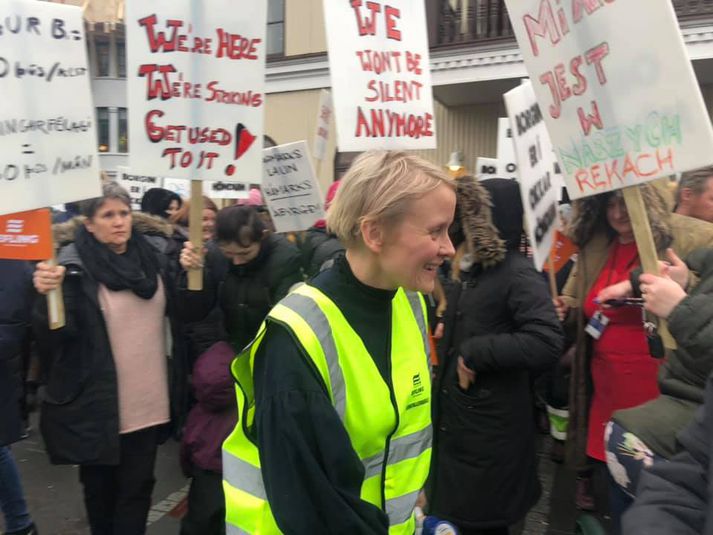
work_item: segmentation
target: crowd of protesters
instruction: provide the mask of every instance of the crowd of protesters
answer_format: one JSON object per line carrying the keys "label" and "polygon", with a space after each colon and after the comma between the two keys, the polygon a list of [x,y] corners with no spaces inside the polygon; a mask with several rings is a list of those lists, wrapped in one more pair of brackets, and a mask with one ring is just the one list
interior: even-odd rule
{"label": "crowd of protesters", "polygon": [[[28,423],[22,409],[29,358],[35,362],[32,380],[41,382],[40,431],[51,463],[77,465],[92,535],[139,535],[146,532],[158,446],[168,439],[181,441],[180,467],[191,482],[180,535],[242,533],[413,533],[420,521],[415,510],[449,522],[462,534],[514,534],[541,494],[536,453],[538,410],[534,385],[542,376],[559,393],[557,439],[565,439],[562,417],[568,413],[564,460],[579,473],[573,502],[583,511],[609,511],[613,533],[713,533],[713,502],[708,479],[713,427],[713,300],[713,167],[683,174],[675,195],[661,181],[640,186],[660,261],[658,274],[643,274],[632,223],[621,193],[612,192],[574,201],[564,231],[579,249],[556,296],[528,257],[519,187],[514,180],[453,177],[430,163],[405,153],[371,152],[359,157],[341,181],[333,182],[326,197],[327,216],[307,231],[286,236],[276,233],[257,187],[241,203],[221,208],[205,197],[201,219],[204,246],[198,248],[188,240],[190,201],[159,187],[146,192],[139,211],[132,211],[129,195],[113,182],[104,183],[101,197],[69,206],[54,223],[57,263],[0,260],[0,499],[7,535],[36,534],[10,445],[26,435]],[[57,331],[49,329],[47,300],[40,296],[61,287],[67,324]],[[606,501],[593,494],[592,474],[605,473],[609,483]],[[202,290],[187,289],[192,270],[202,271]],[[673,342],[661,336],[665,320]]]}

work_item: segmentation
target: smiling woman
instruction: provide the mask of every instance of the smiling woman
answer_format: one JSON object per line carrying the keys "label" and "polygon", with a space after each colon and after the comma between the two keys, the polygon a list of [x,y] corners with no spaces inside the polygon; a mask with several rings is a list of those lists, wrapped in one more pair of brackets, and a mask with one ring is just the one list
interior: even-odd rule
{"label": "smiling woman", "polygon": [[239,423],[224,444],[223,456],[228,528],[239,533],[413,533],[415,528],[413,509],[429,470],[431,454],[431,393],[425,306],[419,292],[432,292],[438,266],[454,253],[447,231],[456,208],[453,181],[440,169],[419,158],[399,152],[368,152],[359,157],[347,173],[327,216],[327,227],[345,244],[347,253],[304,285],[297,288],[270,311],[254,342],[233,361],[232,370],[241,387],[237,391]]}

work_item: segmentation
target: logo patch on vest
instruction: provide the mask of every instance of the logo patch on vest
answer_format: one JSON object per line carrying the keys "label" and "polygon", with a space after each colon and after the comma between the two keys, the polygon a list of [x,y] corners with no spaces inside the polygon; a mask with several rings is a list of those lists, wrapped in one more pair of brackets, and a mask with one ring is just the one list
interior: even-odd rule
{"label": "logo patch on vest", "polygon": [[422,405],[428,403],[428,399],[424,398],[425,390],[422,381],[420,373],[418,373],[412,376],[412,390],[409,397],[410,401],[406,408],[408,410]]}

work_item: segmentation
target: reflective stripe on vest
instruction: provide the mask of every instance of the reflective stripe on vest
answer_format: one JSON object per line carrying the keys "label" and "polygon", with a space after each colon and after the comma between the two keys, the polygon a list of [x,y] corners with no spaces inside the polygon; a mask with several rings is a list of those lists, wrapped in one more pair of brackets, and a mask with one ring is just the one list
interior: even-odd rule
{"label": "reflective stripe on vest", "polygon": [[[415,527],[413,510],[428,473],[431,451],[430,390],[425,305],[419,294],[398,291],[392,302],[391,385],[387,385],[363,344],[334,303],[317,289],[304,284],[281,301],[268,315],[268,320],[279,322],[290,330],[314,363],[324,382],[333,404],[348,433],[355,452],[363,464],[365,473],[361,494],[362,499],[383,509],[389,517],[390,533],[413,534]],[[280,532],[272,516],[263,485],[256,446],[251,438],[254,412],[252,373],[254,358],[265,331],[264,323],[255,341],[234,360],[232,368],[236,383],[239,423],[224,444],[223,462],[226,515],[228,533],[272,534]]]}

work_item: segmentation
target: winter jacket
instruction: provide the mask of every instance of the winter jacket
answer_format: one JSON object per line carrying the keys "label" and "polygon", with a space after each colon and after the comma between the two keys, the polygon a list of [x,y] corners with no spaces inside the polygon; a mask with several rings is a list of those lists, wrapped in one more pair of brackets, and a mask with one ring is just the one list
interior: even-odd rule
{"label": "winter jacket", "polygon": [[20,439],[22,432],[22,426],[19,401],[21,347],[27,334],[30,323],[33,300],[35,296],[32,286],[32,268],[28,262],[13,260],[0,260],[0,332],[0,415],[0,446],[8,445]]}
{"label": "winter jacket", "polygon": [[281,298],[285,296],[293,285],[302,281],[301,261],[298,249],[283,237],[273,233],[263,243],[257,257],[246,264],[238,266],[232,265],[215,244],[209,244],[205,260],[203,291],[188,291],[185,286],[185,273],[181,283],[179,293],[179,305],[183,319],[190,322],[201,321],[217,307],[222,314],[229,341],[237,352],[250,342],[256,334],[261,323],[269,311]]}
{"label": "winter jacket", "polygon": [[[58,252],[58,263],[68,268],[62,287],[67,325],[59,330],[50,331],[47,326],[46,300],[39,299],[35,311],[34,324],[36,335],[51,352],[42,356],[48,374],[48,379],[41,411],[40,427],[51,462],[55,464],[90,464],[117,465],[120,458],[118,389],[116,371],[106,326],[98,300],[98,283],[85,268],[72,241],[81,219],[77,219],[55,227],[55,242],[67,244]],[[166,294],[167,314],[171,324],[173,338],[172,353],[168,363],[172,424],[179,427],[185,403],[185,370],[183,349],[178,340],[179,327],[173,315],[176,272],[177,268],[171,265],[165,253],[169,245],[170,227],[156,217],[133,213],[133,232],[142,233],[155,249],[160,265],[160,274]]]}
{"label": "winter jacket", "polygon": [[[580,305],[596,281],[607,260],[610,246],[615,236],[606,229],[606,194],[573,201],[573,215],[568,231],[569,236],[579,248],[577,262],[562,293],[562,298],[571,309],[567,322],[574,330],[573,336],[576,340],[576,350],[571,373],[569,422],[566,449],[567,463],[578,470],[587,468],[586,452],[588,429],[588,416],[591,394],[591,375],[590,371],[591,339],[585,332],[586,321]],[[648,214],[654,240],[660,259],[665,259],[665,248],[672,247],[680,257],[686,257],[692,250],[713,246],[713,224],[669,212],[665,201],[654,185],[644,184],[640,186]]]}
{"label": "winter jacket", "polygon": [[[693,421],[678,437],[682,451],[668,462],[657,463],[651,468],[643,471],[637,490],[637,498],[633,505],[623,516],[622,531],[623,535],[713,535],[713,478],[711,463],[713,456],[713,375],[707,381],[704,405],[698,410]],[[709,335],[707,346],[713,344]],[[711,327],[710,321],[706,327],[710,333]]]}
{"label": "winter jacket", "polygon": [[223,442],[234,428],[237,421],[237,413],[234,381],[230,371],[230,365],[236,353],[227,342],[221,341],[214,344],[198,358],[193,368],[192,380],[193,392],[196,402],[188,415],[182,440],[181,455],[182,466],[188,475],[192,466],[222,474],[221,450]]}
{"label": "winter jacket", "polygon": [[674,309],[669,318],[669,330],[679,345],[663,365],[659,377],[661,396],[641,406],[615,413],[614,420],[621,426],[641,439],[656,453],[666,458],[672,457],[678,450],[676,435],[692,421],[696,410],[703,402],[706,379],[713,370],[713,248],[694,251],[687,259],[688,267],[700,277],[700,281],[683,301]]}
{"label": "winter jacket", "polygon": [[306,231],[301,247],[304,274],[308,278],[312,278],[324,268],[329,261],[334,259],[338,255],[343,253],[345,249],[337,237],[327,232],[325,228],[312,227]]}
{"label": "winter jacket", "polygon": [[[434,387],[434,457],[429,484],[429,505],[432,514],[451,521],[462,528],[478,529],[507,526],[518,522],[536,502],[540,494],[535,451],[535,436],[531,374],[554,365],[562,349],[562,334],[544,278],[534,269],[532,262],[517,251],[522,231],[522,207],[516,181],[496,179],[481,184],[467,176],[459,180],[457,214],[463,238],[470,249],[475,264],[460,273],[460,281],[450,287],[444,320],[445,332],[439,348],[441,366]],[[465,393],[458,385],[456,368],[459,355],[475,373],[475,381]]]}

